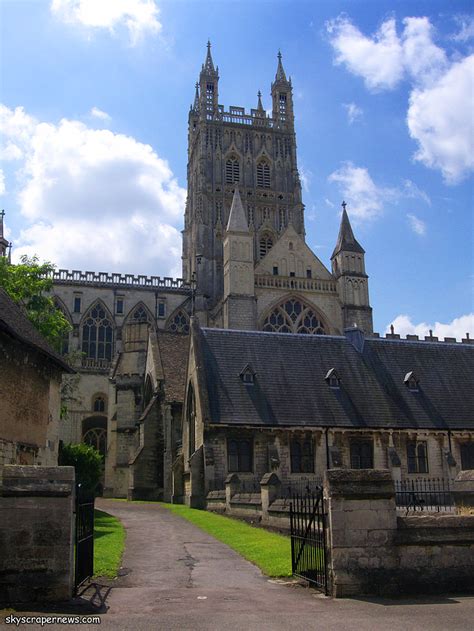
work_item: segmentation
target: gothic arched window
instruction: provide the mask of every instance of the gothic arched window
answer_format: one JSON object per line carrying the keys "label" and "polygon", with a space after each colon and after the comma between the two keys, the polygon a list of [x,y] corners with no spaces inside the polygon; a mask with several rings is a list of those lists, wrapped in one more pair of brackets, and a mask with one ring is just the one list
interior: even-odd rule
{"label": "gothic arched window", "polygon": [[260,236],[259,245],[259,250],[260,258],[263,258],[269,251],[273,246],[273,236],[269,233],[265,233]]}
{"label": "gothic arched window", "polygon": [[107,444],[107,418],[100,416],[87,418],[83,422],[83,434],[82,441],[87,444],[95,448],[101,455],[105,456]]}
{"label": "gothic arched window", "polygon": [[106,399],[105,395],[101,394],[95,394],[92,400],[92,410],[95,412],[105,412],[106,408]]}
{"label": "gothic arched window", "polygon": [[147,311],[145,307],[140,304],[134,309],[129,318],[129,322],[140,323],[149,322],[149,316]]}
{"label": "gothic arched window", "polygon": [[171,317],[168,323],[167,329],[173,332],[180,333],[189,333],[189,318],[187,314],[181,308]]}
{"label": "gothic arched window", "polygon": [[297,298],[290,298],[273,309],[264,321],[262,329],[266,331],[289,333],[317,334],[322,335],[326,334],[325,326],[312,307]]}
{"label": "gothic arched window", "polygon": [[232,157],[226,160],[225,171],[225,180],[227,184],[239,183],[240,179],[240,166],[239,161],[236,157]]}
{"label": "gothic arched window", "polygon": [[266,160],[261,160],[257,165],[257,187],[262,188],[270,188],[270,166]]}
{"label": "gothic arched window", "polygon": [[86,358],[98,360],[106,360],[111,361],[113,353],[113,323],[104,307],[99,301],[89,309],[84,318],[82,326],[82,350]]}

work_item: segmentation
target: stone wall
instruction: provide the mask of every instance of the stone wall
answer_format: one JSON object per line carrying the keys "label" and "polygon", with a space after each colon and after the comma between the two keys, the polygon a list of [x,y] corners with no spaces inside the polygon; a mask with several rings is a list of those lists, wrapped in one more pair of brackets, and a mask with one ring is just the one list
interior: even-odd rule
{"label": "stone wall", "polygon": [[0,469],[0,603],[61,601],[69,599],[73,595],[74,506],[75,479],[73,467],[42,467],[6,465]]}
{"label": "stone wall", "polygon": [[330,585],[330,593],[337,597],[356,596],[365,594],[391,595],[421,593],[444,593],[452,591],[474,591],[474,516],[427,514],[408,517],[396,517],[394,484],[389,470],[328,470],[325,477],[324,490],[328,519],[328,554]]}

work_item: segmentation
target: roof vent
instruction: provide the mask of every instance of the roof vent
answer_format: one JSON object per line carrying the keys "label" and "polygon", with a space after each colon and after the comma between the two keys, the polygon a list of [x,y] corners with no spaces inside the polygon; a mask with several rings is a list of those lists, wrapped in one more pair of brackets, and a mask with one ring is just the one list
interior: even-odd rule
{"label": "roof vent", "polygon": [[254,385],[256,373],[252,368],[250,364],[247,364],[243,370],[241,371],[240,376],[241,379],[245,385]]}
{"label": "roof vent", "polygon": [[411,372],[406,373],[404,380],[405,385],[407,386],[410,391],[417,392],[419,391],[419,380],[413,371],[409,371]]}
{"label": "roof vent", "polygon": [[365,339],[364,331],[355,325],[353,327],[345,329],[344,333],[347,339],[354,347],[361,354],[363,351]]}

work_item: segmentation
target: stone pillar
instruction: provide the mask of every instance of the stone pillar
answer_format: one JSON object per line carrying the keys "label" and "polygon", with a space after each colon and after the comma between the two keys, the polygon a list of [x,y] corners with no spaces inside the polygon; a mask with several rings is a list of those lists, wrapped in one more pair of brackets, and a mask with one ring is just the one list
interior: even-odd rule
{"label": "stone pillar", "polygon": [[280,496],[281,482],[277,474],[273,472],[274,473],[266,473],[262,478],[260,482],[261,494],[262,518],[262,523],[265,523],[269,521],[268,512],[269,506]]}
{"label": "stone pillar", "polygon": [[8,603],[23,602],[54,602],[67,600],[72,597],[74,585],[74,525],[75,476],[74,467],[46,467],[5,465],[0,471],[0,602]]}
{"label": "stone pillar", "polygon": [[464,470],[459,472],[453,483],[452,490],[454,498],[454,501],[458,510],[474,508],[474,470]]}
{"label": "stone pillar", "polygon": [[330,594],[336,597],[342,597],[365,594],[377,594],[383,589],[384,594],[397,591],[397,585],[390,571],[397,566],[397,555],[394,543],[397,527],[394,484],[389,470],[356,470],[342,469],[325,471],[324,495],[327,502],[328,516],[328,572],[330,580]]}
{"label": "stone pillar", "polygon": [[225,481],[226,501],[226,510],[229,514],[231,511],[231,500],[234,495],[240,490],[240,480],[236,473],[233,473],[228,475]]}

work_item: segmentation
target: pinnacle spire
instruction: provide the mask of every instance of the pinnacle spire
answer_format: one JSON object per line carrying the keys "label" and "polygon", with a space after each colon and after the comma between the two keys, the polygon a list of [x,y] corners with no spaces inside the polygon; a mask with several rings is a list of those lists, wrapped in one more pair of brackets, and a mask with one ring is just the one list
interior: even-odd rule
{"label": "pinnacle spire", "polygon": [[195,87],[195,96],[193,108],[195,111],[199,110],[199,84],[200,83],[196,82]]}
{"label": "pinnacle spire", "polygon": [[257,109],[259,111],[263,111],[264,109],[262,104],[261,97],[262,95],[260,90],[259,89],[257,96],[258,96],[258,100]]}
{"label": "pinnacle spire", "polygon": [[342,214],[340,227],[336,246],[331,257],[332,260],[340,251],[358,252],[364,254],[365,251],[355,238],[353,232],[346,209],[347,204],[344,200],[341,205],[343,210]]}
{"label": "pinnacle spire", "polygon": [[287,81],[285,72],[282,63],[282,55],[280,49],[277,56],[278,58],[278,63],[277,70],[275,78],[275,82],[283,81]]}
{"label": "pinnacle spire", "polygon": [[207,45],[207,50],[206,59],[203,68],[206,71],[210,73],[214,73],[215,71],[211,53],[211,44],[210,40],[208,40]]}
{"label": "pinnacle spire", "polygon": [[228,232],[243,232],[248,233],[249,231],[248,225],[238,188],[237,186],[235,189],[226,230]]}

